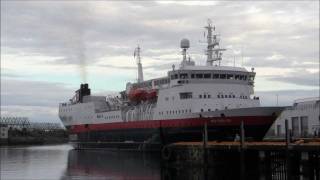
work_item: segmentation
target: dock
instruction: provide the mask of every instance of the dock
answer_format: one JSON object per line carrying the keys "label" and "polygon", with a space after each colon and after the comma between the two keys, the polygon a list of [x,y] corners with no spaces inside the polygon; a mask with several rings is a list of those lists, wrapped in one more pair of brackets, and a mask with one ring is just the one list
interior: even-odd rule
{"label": "dock", "polygon": [[236,176],[240,179],[247,179],[251,177],[263,177],[266,179],[298,179],[302,177],[305,177],[311,180],[315,180],[320,179],[320,138],[317,139],[303,139],[290,142],[289,144],[284,141],[270,141],[248,142],[217,141],[199,142],[177,142],[164,147],[161,153],[164,163],[167,167],[177,169],[182,168],[185,166],[191,166],[197,168],[201,167],[205,170],[209,168],[219,169],[227,174],[228,169],[232,169],[235,174],[229,176],[233,178]]}

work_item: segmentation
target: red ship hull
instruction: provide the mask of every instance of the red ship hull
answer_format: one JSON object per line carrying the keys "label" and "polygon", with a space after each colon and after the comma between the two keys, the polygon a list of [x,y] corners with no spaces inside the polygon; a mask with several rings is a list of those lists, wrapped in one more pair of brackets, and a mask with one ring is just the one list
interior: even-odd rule
{"label": "red ship hull", "polygon": [[[277,117],[280,111],[280,108],[272,108],[262,113],[253,110],[258,108],[247,108],[244,110],[250,110],[252,115],[253,116],[235,116],[236,110],[228,110],[211,113],[204,113],[197,118],[160,120],[148,120],[128,122],[105,123],[101,124],[86,124],[76,125],[68,127],[70,134],[76,134],[78,138],[74,143],[77,145],[81,144],[82,148],[87,143],[88,147],[106,147],[111,144],[114,148],[118,143],[126,142],[129,148],[133,148],[141,146],[141,144],[157,144],[162,145],[182,141],[198,141],[202,140],[204,127],[207,123],[208,140],[234,140],[236,136],[240,134],[240,125],[242,121],[244,123],[245,135],[247,139],[257,140],[261,140]],[[207,115],[215,115],[218,113],[222,114],[218,117],[210,117]],[[132,143],[130,147],[128,141]]]}

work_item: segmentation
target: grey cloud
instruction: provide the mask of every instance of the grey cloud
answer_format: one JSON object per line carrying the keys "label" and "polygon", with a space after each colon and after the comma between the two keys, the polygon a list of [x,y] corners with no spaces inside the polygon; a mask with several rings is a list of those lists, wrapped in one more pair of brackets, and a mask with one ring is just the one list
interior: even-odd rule
{"label": "grey cloud", "polygon": [[285,75],[279,76],[281,75],[273,76],[267,76],[268,79],[273,81],[277,81],[289,83],[299,85],[309,86],[313,86],[319,88],[319,72],[312,73],[303,69],[296,69],[295,71],[287,75]]}
{"label": "grey cloud", "polygon": [[[99,57],[118,55],[131,55],[136,44],[140,43],[146,49],[160,49],[157,55],[166,54],[165,50],[179,51],[179,40],[186,36],[190,38],[192,44],[191,51],[202,52],[203,46],[195,45],[201,37],[201,27],[205,25],[206,18],[212,17],[223,37],[222,44],[227,45],[241,46],[245,45],[245,55],[256,59],[269,56],[274,50],[287,57],[292,56],[302,59],[309,58],[313,59],[318,57],[318,48],[318,44],[315,40],[318,36],[316,27],[310,26],[310,22],[294,25],[288,22],[281,22],[281,17],[286,17],[293,14],[304,15],[306,19],[314,21],[316,16],[316,10],[309,12],[313,7],[312,3],[287,3],[245,2],[237,3],[221,2],[213,6],[188,6],[159,4],[155,2],[103,2],[115,8],[118,12],[106,16],[95,11],[93,3],[68,3],[64,2],[36,3],[29,2],[25,3],[5,2],[1,8],[3,16],[1,21],[2,27],[1,32],[5,37],[2,44],[6,47],[15,47],[20,50],[36,52],[52,56],[63,56],[55,63],[77,63],[79,57],[70,55],[74,44],[78,42],[74,37],[80,36],[84,44],[85,54],[90,64],[94,64]],[[261,14],[272,15],[273,19],[261,26],[255,25],[252,21],[252,13],[249,8],[261,9]],[[288,40],[288,36],[300,35],[304,38],[298,40]],[[237,42],[231,41],[230,38],[244,36],[245,38]],[[125,46],[133,48],[110,48],[110,45]],[[145,52],[145,56],[153,55],[149,52]],[[255,33],[267,30],[265,34]],[[262,60],[259,64],[264,65]],[[301,43],[306,44],[301,47]]]}
{"label": "grey cloud", "polygon": [[40,106],[53,107],[57,107],[59,103],[67,100],[66,97],[71,97],[74,90],[66,87],[65,85],[57,83],[56,84],[44,82],[36,81],[30,81],[14,79],[10,79],[2,78],[1,81],[1,106]]}
{"label": "grey cloud", "polygon": [[276,106],[277,104],[277,95],[278,97],[278,105],[283,106],[289,106],[293,104],[294,100],[312,97],[319,97],[319,89],[312,89],[310,90],[290,90],[270,91],[256,91],[258,92],[254,93],[260,97],[261,105],[266,106]]}

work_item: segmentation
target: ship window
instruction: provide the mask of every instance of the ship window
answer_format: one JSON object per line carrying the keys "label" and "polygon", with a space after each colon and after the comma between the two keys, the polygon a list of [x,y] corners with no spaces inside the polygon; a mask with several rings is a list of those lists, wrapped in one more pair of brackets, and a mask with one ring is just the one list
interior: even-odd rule
{"label": "ship window", "polygon": [[219,74],[214,74],[213,77],[215,79],[219,79]]}
{"label": "ship window", "polygon": [[202,95],[199,95],[200,100],[202,97]]}
{"label": "ship window", "polygon": [[192,92],[182,92],[184,93],[180,93],[180,99],[188,99],[192,98]]}
{"label": "ship window", "polygon": [[206,95],[202,96],[205,98],[206,98]]}
{"label": "ship window", "polygon": [[231,74],[227,74],[227,79],[233,79],[233,75]]}
{"label": "ship window", "polygon": [[179,115],[180,114],[180,110],[178,110]]}
{"label": "ship window", "polygon": [[220,95],[217,95],[218,98],[220,98]]}
{"label": "ship window", "polygon": [[209,73],[205,74],[204,73],[204,78],[208,79],[211,78],[211,74]]}
{"label": "ship window", "polygon": [[168,101],[170,99],[167,97],[165,97],[165,100]]}
{"label": "ship window", "polygon": [[226,96],[225,94],[225,98],[228,98],[227,94]]}
{"label": "ship window", "polygon": [[208,98],[211,98],[211,95],[208,95]]}
{"label": "ship window", "polygon": [[229,99],[230,98],[233,96],[229,95]]}
{"label": "ship window", "polygon": [[201,112],[203,112],[203,109],[201,109]]}
{"label": "ship window", "polygon": [[184,73],[182,74],[180,74],[180,78],[183,79],[184,79],[188,78],[188,74]]}
{"label": "ship window", "polygon": [[243,80],[247,80],[247,76],[245,75]]}
{"label": "ship window", "polygon": [[196,78],[203,78],[203,74],[196,74]]}
{"label": "ship window", "polygon": [[239,75],[235,75],[235,79],[238,80],[239,79]]}
{"label": "ship window", "polygon": [[194,74],[191,74],[191,77],[192,79],[196,77],[195,76]]}
{"label": "ship window", "polygon": [[226,74],[220,74],[220,79],[226,79]]}
{"label": "ship window", "polygon": [[240,75],[240,79],[241,81],[244,77],[244,75]]}
{"label": "ship window", "polygon": [[189,109],[190,114],[191,113],[191,109]]}
{"label": "ship window", "polygon": [[212,109],[208,109],[209,113],[211,110]]}
{"label": "ship window", "polygon": [[235,98],[235,95],[233,95],[233,98]]}

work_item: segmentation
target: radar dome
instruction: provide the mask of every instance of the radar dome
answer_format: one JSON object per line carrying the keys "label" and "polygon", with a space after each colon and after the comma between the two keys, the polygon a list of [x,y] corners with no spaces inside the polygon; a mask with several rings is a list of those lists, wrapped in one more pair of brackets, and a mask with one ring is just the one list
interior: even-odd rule
{"label": "radar dome", "polygon": [[188,39],[182,39],[180,43],[180,47],[183,48],[189,48],[190,47],[190,43]]}

